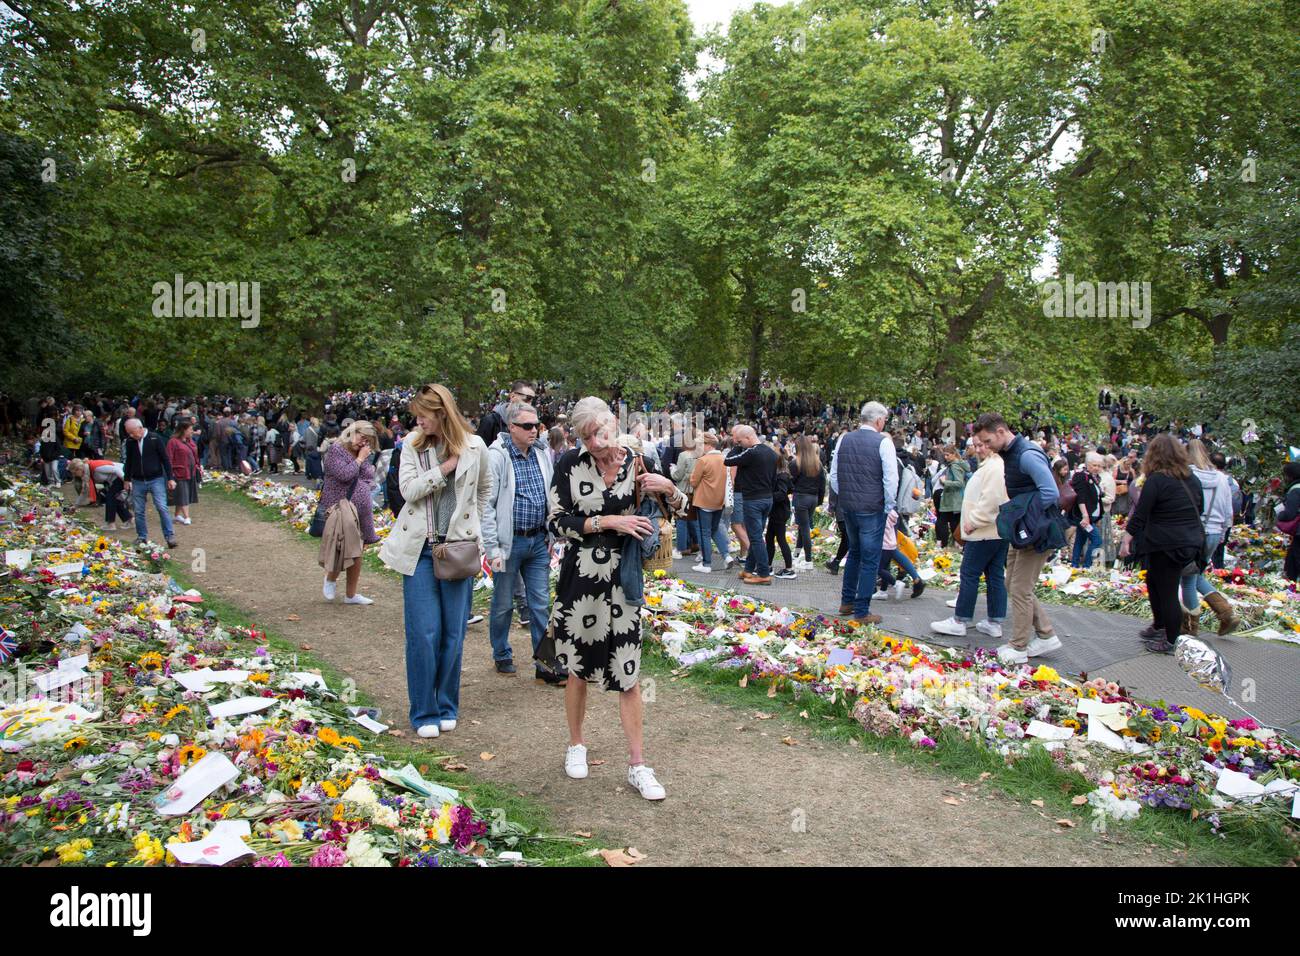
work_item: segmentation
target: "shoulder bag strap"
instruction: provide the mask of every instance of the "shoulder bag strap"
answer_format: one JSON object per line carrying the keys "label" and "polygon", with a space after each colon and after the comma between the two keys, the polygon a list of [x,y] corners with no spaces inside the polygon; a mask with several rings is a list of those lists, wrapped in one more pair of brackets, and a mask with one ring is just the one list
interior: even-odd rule
{"label": "shoulder bag strap", "polygon": [[[426,500],[425,508],[426,512],[427,540],[431,542],[435,539],[434,510]],[[429,457],[427,449],[421,450],[417,453],[422,467],[424,471],[430,470],[429,463]]]}

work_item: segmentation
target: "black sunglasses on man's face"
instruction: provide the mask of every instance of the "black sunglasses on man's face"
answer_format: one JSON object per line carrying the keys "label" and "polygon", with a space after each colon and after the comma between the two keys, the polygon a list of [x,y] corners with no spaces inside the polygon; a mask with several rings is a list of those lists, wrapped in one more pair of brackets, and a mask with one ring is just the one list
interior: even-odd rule
{"label": "black sunglasses on man's face", "polygon": [[523,401],[530,404],[534,402],[536,395],[528,393],[519,393],[517,392],[513,394]]}
{"label": "black sunglasses on man's face", "polygon": [[526,430],[536,430],[540,424],[535,420],[534,422],[516,422],[512,423],[513,427],[517,427]]}

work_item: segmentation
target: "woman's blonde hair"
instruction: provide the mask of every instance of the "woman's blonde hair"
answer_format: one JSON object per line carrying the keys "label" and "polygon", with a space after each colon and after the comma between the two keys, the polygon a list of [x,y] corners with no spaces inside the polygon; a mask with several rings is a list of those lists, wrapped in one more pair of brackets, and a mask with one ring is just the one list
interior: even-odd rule
{"label": "woman's blonde hair", "polygon": [[[441,421],[441,429],[448,456],[459,455],[466,449],[470,435],[469,429],[450,390],[444,385],[434,383],[423,385],[410,400],[409,409],[412,415],[437,418]],[[427,449],[432,443],[432,439],[417,427],[408,436],[405,443],[410,445],[418,452]]]}
{"label": "woman's blonde hair", "polygon": [[378,437],[373,424],[367,421],[355,421],[342,431],[337,440],[346,447],[350,447],[357,434],[363,435],[374,452],[378,450]]}
{"label": "woman's blonde hair", "polygon": [[1200,439],[1194,438],[1187,443],[1187,454],[1191,465],[1204,470],[1212,470],[1212,465],[1204,444]]}
{"label": "woman's blonde hair", "polygon": [[807,435],[801,435],[795,442],[799,472],[806,477],[814,477],[821,473],[822,465],[815,443]]}
{"label": "woman's blonde hair", "polygon": [[571,412],[570,422],[575,435],[585,443],[589,436],[588,431],[594,426],[598,427],[609,424],[612,420],[616,425],[617,419],[613,414],[608,404],[597,396],[588,396],[577,402]]}

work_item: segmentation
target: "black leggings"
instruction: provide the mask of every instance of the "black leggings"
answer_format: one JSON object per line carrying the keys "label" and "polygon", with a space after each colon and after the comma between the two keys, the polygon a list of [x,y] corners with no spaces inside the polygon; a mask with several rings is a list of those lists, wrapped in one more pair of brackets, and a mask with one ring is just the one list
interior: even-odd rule
{"label": "black leggings", "polygon": [[850,548],[848,534],[844,521],[837,518],[836,522],[837,532],[839,536],[839,543],[834,562],[837,566],[842,564],[848,553]]}
{"label": "black leggings", "polygon": [[121,478],[114,478],[107,485],[103,494],[103,500],[105,507],[105,523],[114,523],[119,520],[123,522],[130,520],[131,514],[125,503],[119,500],[118,495],[124,491],[124,484]]}
{"label": "black leggings", "polygon": [[[787,507],[782,509],[774,509],[770,512],[766,529],[765,541],[769,560],[774,556],[774,542],[779,543],[784,563],[786,568],[791,568],[793,564],[792,553],[787,539],[786,530],[791,510]],[[778,540],[777,535],[778,529],[780,533]]]}
{"label": "black leggings", "polygon": [[1182,608],[1180,596],[1180,583],[1182,570],[1187,560],[1174,560],[1167,552],[1151,552],[1146,555],[1147,584],[1153,616],[1154,626],[1157,630],[1164,630],[1168,641],[1172,643],[1181,634],[1182,620]]}
{"label": "black leggings", "polygon": [[936,517],[935,530],[936,540],[940,547],[947,547],[954,531],[958,528],[960,520],[960,513],[936,510]]}

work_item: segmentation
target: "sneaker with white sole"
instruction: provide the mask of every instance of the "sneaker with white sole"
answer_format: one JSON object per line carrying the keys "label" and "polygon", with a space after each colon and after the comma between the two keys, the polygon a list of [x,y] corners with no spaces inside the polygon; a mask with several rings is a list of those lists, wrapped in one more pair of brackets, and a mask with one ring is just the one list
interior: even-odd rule
{"label": "sneaker with white sole", "polygon": [[712,570],[711,566],[707,566],[701,563],[692,566],[690,570],[704,574],[711,573]]}
{"label": "sneaker with white sole", "polygon": [[428,724],[422,726],[417,729],[418,736],[425,738],[434,738],[438,737],[440,733],[440,727],[436,724]]}
{"label": "sneaker with white sole", "polygon": [[796,571],[792,568],[784,568],[773,573],[775,577],[786,579],[792,579],[797,577]]}
{"label": "sneaker with white sole", "polygon": [[457,724],[456,719],[444,719],[440,721],[439,727],[441,732],[445,733],[454,730]]}
{"label": "sneaker with white sole", "polygon": [[475,624],[480,623],[484,620],[484,616],[475,614],[468,618],[467,625],[471,625]]}
{"label": "sneaker with white sole", "polygon": [[682,560],[683,556],[682,552],[676,549],[673,549],[672,554],[672,560]]}
{"label": "sneaker with white sole", "polygon": [[959,621],[954,617],[950,617],[930,624],[930,629],[936,633],[957,637],[962,637],[966,635],[967,625],[963,622]]}
{"label": "sneaker with white sole", "polygon": [[958,603],[958,599],[956,597],[945,602],[946,606],[949,608],[955,609]]}
{"label": "sneaker with white sole", "polygon": [[735,559],[729,553],[724,560],[724,570],[730,569],[734,563]]}
{"label": "sneaker with white sole", "polygon": [[582,779],[587,777],[589,772],[587,761],[587,748],[582,744],[569,746],[566,751],[564,766],[567,776],[574,779]]}
{"label": "sneaker with white sole", "polygon": [[323,585],[323,594],[325,599],[332,602],[336,596],[336,581],[331,581],[325,578]]}
{"label": "sneaker with white sole", "polygon": [[359,594],[349,597],[344,596],[343,603],[345,604],[356,605],[369,605],[375,602],[371,599]]}
{"label": "sneaker with white sole", "polygon": [[1040,656],[1061,649],[1062,645],[1058,637],[1053,634],[1046,637],[1040,637],[1036,636],[1031,639],[1026,649],[1026,654],[1030,657]]}
{"label": "sneaker with white sole", "polygon": [[997,649],[997,653],[1000,660],[1006,664],[1025,664],[1028,660],[1028,654],[1023,650],[1018,649],[1010,644],[1006,644],[1001,646]]}
{"label": "sneaker with white sole", "polygon": [[895,601],[901,601],[907,584],[902,580],[896,580],[896,581],[892,588],[892,596]]}
{"label": "sneaker with white sole", "polygon": [[975,625],[977,630],[991,637],[1000,639],[1003,635],[1002,626],[998,623],[992,622],[988,620],[984,620],[979,622]]}
{"label": "sneaker with white sole", "polygon": [[666,796],[666,791],[656,779],[652,768],[643,764],[635,766],[630,766],[628,770],[628,783],[637,789],[646,800],[663,800]]}

